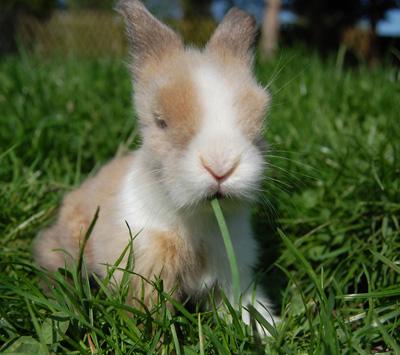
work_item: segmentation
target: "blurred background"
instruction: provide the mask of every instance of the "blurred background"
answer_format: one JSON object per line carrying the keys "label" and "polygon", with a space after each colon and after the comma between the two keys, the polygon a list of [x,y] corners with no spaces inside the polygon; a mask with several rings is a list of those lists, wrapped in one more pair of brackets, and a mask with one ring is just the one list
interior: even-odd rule
{"label": "blurred background", "polygon": [[[310,47],[325,55],[335,51],[345,63],[354,64],[364,63],[375,65],[381,58],[388,58],[394,63],[399,63],[400,25],[400,0],[394,0],[240,0],[145,0],[144,2],[155,15],[165,21],[182,34],[186,41],[198,45],[204,44],[219,21],[230,7],[238,6],[253,14],[257,19],[261,28],[259,41],[260,57],[264,59],[273,58],[278,47],[298,45]],[[118,56],[126,54],[126,46],[123,25],[120,18],[113,10],[115,0],[1,0],[0,5],[0,56],[15,53],[20,49],[28,50],[47,56],[57,53],[62,55],[71,54],[82,56]]]}

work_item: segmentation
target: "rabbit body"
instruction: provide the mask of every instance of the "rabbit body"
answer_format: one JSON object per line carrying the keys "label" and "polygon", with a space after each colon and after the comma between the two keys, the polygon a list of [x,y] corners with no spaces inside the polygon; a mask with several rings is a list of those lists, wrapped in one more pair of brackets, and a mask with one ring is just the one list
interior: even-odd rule
{"label": "rabbit body", "polygon": [[[243,305],[252,303],[267,320],[272,320],[270,303],[259,287],[252,298],[253,267],[257,261],[257,245],[251,231],[249,202],[256,196],[265,168],[262,129],[269,96],[253,77],[251,70],[252,57],[250,48],[255,32],[254,19],[242,11],[233,8],[226,16],[203,51],[184,47],[178,35],[153,17],[138,0],[124,0],[118,8],[125,18],[132,47],[135,108],[138,114],[143,142],[138,150],[121,158],[115,158],[75,190],[65,196],[56,223],[40,233],[35,244],[35,257],[39,264],[50,270],[55,270],[77,257],[82,239],[92,220],[97,207],[101,208],[99,215],[85,250],[85,258],[89,271],[105,277],[108,265],[114,265],[130,241],[129,227],[133,236],[134,272],[149,280],[162,278],[164,290],[173,292],[173,296],[181,300],[189,298],[200,300],[211,290],[223,290],[232,303],[234,301],[231,274],[227,254],[209,199],[216,197],[225,197],[220,202],[227,222],[239,267]],[[132,276],[132,304],[142,296],[149,307],[155,303],[157,295],[152,285],[139,276]],[[116,283],[121,278],[122,272],[115,272]],[[249,314],[244,311],[243,318],[249,322]],[[126,265],[127,255],[121,265]]]}

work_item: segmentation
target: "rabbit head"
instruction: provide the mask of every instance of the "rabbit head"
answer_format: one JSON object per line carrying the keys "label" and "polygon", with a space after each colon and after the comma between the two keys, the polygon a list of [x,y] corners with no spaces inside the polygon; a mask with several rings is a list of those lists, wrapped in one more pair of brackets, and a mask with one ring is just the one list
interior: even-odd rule
{"label": "rabbit head", "polygon": [[251,48],[256,32],[256,25],[253,17],[236,8],[231,9],[217,28],[204,49],[185,48],[180,37],[172,30],[152,16],[140,1],[126,0],[119,3],[118,9],[125,19],[133,59],[131,64],[134,86],[134,101],[140,124],[143,139],[142,148],[148,155],[148,160],[163,187],[175,205],[179,208],[196,204],[206,199],[225,196],[240,199],[252,198],[262,178],[264,168],[262,134],[269,95],[256,81],[252,73],[252,55]]}

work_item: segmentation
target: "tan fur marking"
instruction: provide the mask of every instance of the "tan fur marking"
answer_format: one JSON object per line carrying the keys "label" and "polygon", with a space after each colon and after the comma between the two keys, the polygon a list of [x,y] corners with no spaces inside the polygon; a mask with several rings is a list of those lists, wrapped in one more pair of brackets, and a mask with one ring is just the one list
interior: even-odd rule
{"label": "tan fur marking", "polygon": [[[61,251],[55,251],[55,249],[64,250],[74,258],[76,258],[83,238],[94,216],[97,207],[100,207],[99,219],[95,227],[94,234],[98,225],[103,223],[105,216],[107,210],[112,211],[109,207],[117,193],[121,180],[132,163],[133,155],[129,154],[124,157],[115,159],[107,164],[93,177],[88,179],[77,189],[67,194],[62,203],[56,223],[45,230],[37,237],[34,246],[34,251],[35,257],[40,265],[50,270],[56,270],[60,267],[64,267],[65,262],[71,262],[70,258],[66,257],[66,253]],[[91,236],[85,248],[85,258],[90,268],[94,266],[93,253],[92,247],[93,241]]]}
{"label": "tan fur marking", "polygon": [[200,275],[204,270],[206,266],[206,260],[204,248],[201,246],[195,249],[176,232],[155,231],[147,237],[152,241],[145,250],[135,255],[135,265],[134,269],[135,273],[142,276],[134,276],[132,280],[131,296],[133,304],[139,306],[142,301],[149,309],[157,303],[158,293],[154,288],[151,282],[158,278],[162,279],[164,292],[171,293],[174,298],[180,299],[185,292],[183,288],[197,283]]}
{"label": "tan fur marking", "polygon": [[168,85],[161,88],[158,92],[155,111],[159,113],[162,118],[166,120],[168,127],[167,129],[173,134],[173,141],[175,142],[183,148],[186,146],[195,133],[199,123],[200,113],[200,106],[196,95],[196,91],[191,80],[187,78],[179,78]]}
{"label": "tan fur marking", "polygon": [[267,93],[260,88],[258,88],[254,87],[242,88],[238,95],[236,106],[239,113],[239,123],[243,131],[250,140],[254,140],[262,132],[263,124],[265,118],[267,106],[269,101],[269,97]]}

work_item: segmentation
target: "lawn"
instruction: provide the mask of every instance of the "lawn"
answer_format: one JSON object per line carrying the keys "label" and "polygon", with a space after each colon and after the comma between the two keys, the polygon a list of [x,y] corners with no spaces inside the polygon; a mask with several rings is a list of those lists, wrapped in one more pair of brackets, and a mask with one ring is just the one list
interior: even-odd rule
{"label": "lawn", "polygon": [[73,352],[78,353],[148,354],[154,352],[184,354],[202,353],[335,354],[400,353],[400,73],[398,68],[383,65],[375,68],[343,68],[333,57],[324,60],[303,51],[284,50],[273,63],[255,66],[259,80],[270,87],[274,99],[268,115],[269,169],[265,177],[264,192],[254,210],[254,229],[262,247],[260,275],[278,305],[283,321],[270,338],[262,341],[231,312],[232,321],[219,317],[215,310],[204,313],[190,312],[177,303],[177,314],[171,314],[164,304],[168,296],[161,292],[157,315],[124,307],[125,287],[113,294],[105,286],[107,280],[101,282],[97,291],[90,287],[82,264],[69,271],[71,282],[56,274],[56,286],[50,295],[44,296],[37,280],[49,277],[32,263],[30,247],[35,234],[53,219],[62,196],[117,153],[121,153],[139,144],[132,106],[130,79],[122,60],[57,58],[43,60],[25,55],[0,59],[0,351],[47,353]]}

